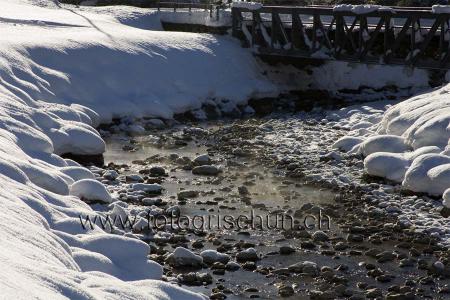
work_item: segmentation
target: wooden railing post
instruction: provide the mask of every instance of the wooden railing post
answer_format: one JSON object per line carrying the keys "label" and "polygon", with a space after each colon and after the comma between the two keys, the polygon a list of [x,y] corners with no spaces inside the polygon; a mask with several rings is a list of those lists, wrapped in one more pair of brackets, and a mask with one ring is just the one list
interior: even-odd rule
{"label": "wooden railing post", "polygon": [[334,18],[336,18],[334,46],[334,56],[337,58],[342,50],[343,46],[343,40],[344,36],[343,34],[344,32],[343,17],[339,15],[338,15]]}
{"label": "wooden railing post", "polygon": [[391,49],[391,44],[390,40],[391,32],[391,16],[387,16],[386,15],[385,20],[383,43],[383,58],[385,61],[388,54]]}
{"label": "wooden railing post", "polygon": [[317,49],[318,51],[317,44],[318,40],[317,35],[317,30],[319,29],[319,25],[320,15],[314,12],[313,19],[313,23],[312,42],[312,50],[311,48],[312,53],[316,52]]}
{"label": "wooden railing post", "polygon": [[300,48],[303,43],[304,45],[303,26],[302,22],[299,15],[299,14],[294,11],[291,15],[292,21],[291,36],[292,44],[292,48],[290,49]]}
{"label": "wooden railing post", "polygon": [[241,37],[239,36],[240,28],[240,18],[241,14],[238,8],[232,7],[231,11],[232,13],[232,36],[237,38]]}

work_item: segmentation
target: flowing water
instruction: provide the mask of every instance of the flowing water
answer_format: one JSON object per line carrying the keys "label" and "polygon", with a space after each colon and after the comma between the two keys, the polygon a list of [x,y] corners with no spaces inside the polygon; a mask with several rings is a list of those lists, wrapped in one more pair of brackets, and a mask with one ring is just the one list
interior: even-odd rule
{"label": "flowing water", "polygon": [[[122,175],[135,174],[150,166],[162,166],[169,175],[162,180],[163,192],[159,197],[170,205],[180,205],[181,215],[191,217],[198,216],[209,217],[212,224],[205,234],[198,234],[191,228],[183,233],[189,242],[180,245],[190,248],[193,241],[201,241],[204,247],[194,251],[198,253],[206,249],[217,249],[226,245],[231,245],[226,252],[233,258],[237,251],[234,246],[238,244],[246,244],[255,248],[262,257],[256,264],[256,271],[242,268],[237,271],[220,274],[213,274],[213,270],[206,268],[195,271],[212,273],[214,283],[197,286],[182,285],[190,290],[210,295],[213,289],[228,290],[227,299],[246,299],[256,297],[266,299],[278,298],[278,286],[289,285],[294,287],[295,294],[285,299],[307,299],[311,289],[325,290],[333,287],[319,278],[318,280],[303,274],[275,275],[271,272],[276,269],[280,270],[301,261],[313,261],[319,266],[328,266],[346,278],[346,282],[354,286],[361,281],[373,286],[380,286],[384,289],[394,283],[400,284],[411,276],[418,276],[421,271],[399,270],[394,264],[383,265],[384,271],[399,275],[388,283],[379,282],[367,276],[366,264],[371,263],[376,264],[376,259],[365,256],[363,265],[361,255],[366,249],[378,249],[380,252],[395,247],[391,241],[380,245],[374,245],[364,242],[352,247],[352,251],[339,253],[332,248],[338,242],[346,242],[346,234],[334,219],[345,219],[345,211],[335,208],[335,191],[305,184],[301,179],[287,178],[283,171],[265,164],[254,157],[234,157],[214,147],[209,137],[218,128],[217,124],[206,124],[191,126],[180,126],[167,129],[156,129],[141,137],[131,137],[119,134],[106,138],[107,150],[104,156],[106,163],[123,164],[119,170]],[[281,212],[293,217],[295,226],[307,227],[307,232],[311,234],[318,230],[319,224],[330,238],[330,242],[317,242],[307,238],[297,236],[289,229],[290,223],[284,223],[287,227],[268,228],[269,220],[261,230],[259,216],[266,220]],[[209,154],[215,164],[223,170],[218,176],[198,176],[174,163],[169,157],[173,156],[194,158],[205,153]],[[214,221],[216,216],[230,216],[237,220],[244,215],[247,219],[244,228],[234,226],[229,228]],[[198,196],[180,202],[176,194],[184,189],[198,191]],[[169,277],[193,271],[168,268],[165,273]],[[288,246],[296,250],[293,254],[283,255],[279,253],[281,246]],[[169,243],[157,245],[170,252],[181,243]],[[192,134],[186,134],[186,128],[195,128]],[[202,127],[203,133],[196,134],[198,127]]]}

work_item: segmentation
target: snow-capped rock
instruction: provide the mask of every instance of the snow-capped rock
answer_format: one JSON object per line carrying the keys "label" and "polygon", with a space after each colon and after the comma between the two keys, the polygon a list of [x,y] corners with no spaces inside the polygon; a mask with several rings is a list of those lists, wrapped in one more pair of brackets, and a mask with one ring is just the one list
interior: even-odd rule
{"label": "snow-capped rock", "polygon": [[76,182],[70,186],[69,194],[75,196],[76,196],[85,201],[91,202],[95,202],[110,203],[112,199],[109,193],[106,189],[104,185],[95,180],[91,179],[83,179]]}

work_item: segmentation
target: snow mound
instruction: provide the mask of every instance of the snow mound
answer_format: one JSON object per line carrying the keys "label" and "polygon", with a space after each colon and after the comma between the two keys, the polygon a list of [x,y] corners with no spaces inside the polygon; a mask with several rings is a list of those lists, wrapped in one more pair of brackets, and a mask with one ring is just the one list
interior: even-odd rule
{"label": "snow mound", "polygon": [[67,241],[70,246],[77,247],[81,247],[85,250],[79,252],[77,259],[82,263],[82,269],[93,271],[101,271],[109,274],[126,281],[149,279],[160,279],[163,273],[162,266],[152,261],[147,260],[146,256],[150,253],[150,249],[147,244],[137,239],[131,239],[116,235],[94,235],[71,241]]}
{"label": "snow mound", "polygon": [[407,151],[409,147],[405,143],[404,138],[399,136],[391,135],[379,135],[370,137],[360,144],[359,150],[365,157],[373,153],[382,151],[384,152],[401,153]]}
{"label": "snow mound", "polygon": [[83,167],[73,166],[66,166],[68,167],[63,167],[59,169],[59,171],[66,175],[67,175],[73,179],[73,181],[78,181],[84,179],[95,179],[95,177],[93,173],[87,169]]}
{"label": "snow mound", "polygon": [[92,179],[82,179],[72,184],[69,191],[70,195],[76,196],[85,201],[92,202],[96,202],[111,203],[112,199],[109,193],[106,189],[104,185],[97,181]]}
{"label": "snow mound", "polygon": [[341,138],[332,145],[333,148],[348,152],[349,151],[355,146],[361,143],[364,139],[360,137],[348,136],[344,136],[346,137]]}
{"label": "snow mound", "polygon": [[[405,175],[405,178],[403,182],[403,186],[408,189],[415,192],[421,192],[428,193],[432,195],[440,195],[444,191],[435,190],[434,182],[430,176],[429,171],[438,166],[450,163],[450,157],[438,154],[425,154],[416,158],[412,163]],[[439,170],[436,172],[432,171],[431,173],[435,178],[440,172]]]}
{"label": "snow mound", "polygon": [[[420,193],[424,193],[434,196],[441,196],[450,186],[450,149],[449,145],[450,135],[450,85],[448,84],[441,88],[412,97],[388,108],[379,122],[370,127],[368,131],[352,131],[350,135],[337,141],[334,147],[352,153],[357,149],[359,153],[365,156],[364,165],[365,170],[368,174],[386,178],[393,181],[402,183],[403,188]],[[364,118],[357,122],[365,122]]]}
{"label": "snow mound", "polygon": [[450,208],[450,189],[448,189],[444,191],[443,196],[443,204],[446,208]]}
{"label": "snow mound", "polygon": [[392,181],[398,182],[402,182],[408,167],[409,167],[409,162],[402,154],[398,153],[377,152],[369,155],[364,159],[364,170],[369,174],[375,176],[386,178]]}

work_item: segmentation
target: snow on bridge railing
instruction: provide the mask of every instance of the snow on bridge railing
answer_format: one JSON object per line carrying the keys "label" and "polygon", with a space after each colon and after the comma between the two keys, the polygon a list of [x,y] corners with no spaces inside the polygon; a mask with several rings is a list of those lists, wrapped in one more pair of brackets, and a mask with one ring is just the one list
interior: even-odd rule
{"label": "snow on bridge railing", "polygon": [[229,7],[229,5],[211,1],[203,2],[191,2],[187,1],[183,2],[177,1],[157,1],[150,7],[155,8],[159,11],[162,9],[171,9],[175,12],[180,9],[187,9],[190,13],[194,9],[199,9],[209,11],[211,19],[212,18],[215,10],[215,16],[217,20],[219,20],[220,14],[220,10]]}
{"label": "snow on bridge railing", "polygon": [[430,8],[390,8],[379,6],[359,6],[344,5],[335,7],[313,6],[300,7],[296,6],[273,6],[249,7],[232,6],[232,31],[234,36],[243,40],[246,45],[252,47],[256,54],[306,58],[341,60],[355,62],[408,65],[416,67],[439,69],[450,69],[450,6],[437,6]]}

